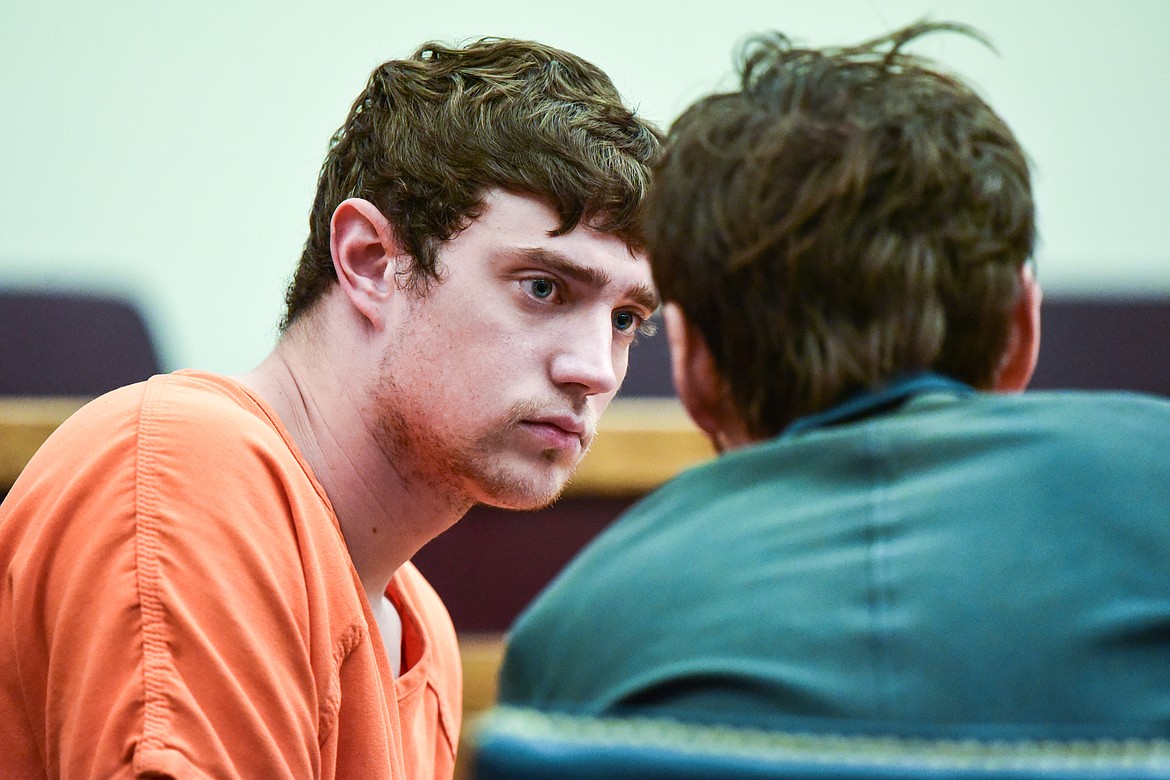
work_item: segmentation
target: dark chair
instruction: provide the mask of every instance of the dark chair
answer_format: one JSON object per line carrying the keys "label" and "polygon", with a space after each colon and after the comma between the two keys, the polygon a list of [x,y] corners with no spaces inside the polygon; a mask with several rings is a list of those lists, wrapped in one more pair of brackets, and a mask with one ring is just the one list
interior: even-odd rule
{"label": "dark chair", "polygon": [[779,780],[1091,780],[1139,778],[1170,778],[1170,740],[1004,740],[900,738],[761,731],[637,718],[593,718],[543,713],[530,710],[499,707],[477,722],[474,733],[474,777],[480,780],[587,780],[741,780],[771,778]]}
{"label": "dark chair", "polygon": [[120,386],[146,379],[162,370],[160,360],[145,321],[133,303],[117,297],[67,291],[0,289],[0,396],[96,396]]}

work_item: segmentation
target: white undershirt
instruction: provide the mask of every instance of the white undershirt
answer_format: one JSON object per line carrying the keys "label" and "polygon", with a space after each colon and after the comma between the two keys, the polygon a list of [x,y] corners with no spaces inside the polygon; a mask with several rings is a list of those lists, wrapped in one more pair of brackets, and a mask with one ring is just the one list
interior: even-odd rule
{"label": "white undershirt", "polygon": [[371,605],[390,664],[393,676],[397,678],[401,673],[402,651],[402,622],[399,614],[391,601],[384,594],[380,601]]}

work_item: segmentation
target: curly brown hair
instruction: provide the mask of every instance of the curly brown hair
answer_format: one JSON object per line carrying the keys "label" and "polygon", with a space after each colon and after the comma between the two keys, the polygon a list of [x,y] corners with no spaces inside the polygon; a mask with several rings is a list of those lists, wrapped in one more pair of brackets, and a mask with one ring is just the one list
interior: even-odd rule
{"label": "curly brown hair", "polygon": [[854,47],[801,49],[780,33],[753,37],[739,52],[740,90],[708,96],[690,107],[672,126],[644,216],[647,250],[663,300],[675,301],[702,333],[730,387],[735,408],[755,436],[772,436],[798,417],[823,410],[856,391],[905,374],[931,369],[986,389],[1007,343],[1010,312],[1019,292],[1019,271],[1032,255],[1036,235],[1028,160],[1007,125],[971,88],[925,59],[903,52],[905,44],[927,33],[948,29],[987,42],[967,25],[920,23]]}
{"label": "curly brown hair", "polygon": [[418,292],[440,278],[438,249],[476,217],[485,191],[495,188],[546,198],[561,217],[557,235],[571,231],[579,222],[620,237],[634,249],[642,246],[639,217],[647,191],[651,166],[660,152],[662,135],[656,127],[627,108],[608,76],[594,65],[573,54],[531,41],[486,37],[458,48],[430,42],[419,47],[409,59],[388,61],[375,69],[331,143],[320,173],[307,242],[287,294],[283,330],[313,305],[336,280],[330,249],[330,221],[337,206],[346,198],[361,197],[375,204],[389,220],[414,262],[404,282]]}

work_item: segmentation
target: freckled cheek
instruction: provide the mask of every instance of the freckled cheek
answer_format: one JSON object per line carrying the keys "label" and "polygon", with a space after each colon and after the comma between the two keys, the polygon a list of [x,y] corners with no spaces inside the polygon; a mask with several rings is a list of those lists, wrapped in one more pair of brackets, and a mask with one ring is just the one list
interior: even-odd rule
{"label": "freckled cheek", "polygon": [[532,333],[517,333],[485,323],[466,334],[459,350],[460,358],[450,368],[458,375],[457,380],[468,387],[473,394],[493,394],[500,388],[522,383],[529,374],[542,371],[552,353],[551,340],[534,338]]}

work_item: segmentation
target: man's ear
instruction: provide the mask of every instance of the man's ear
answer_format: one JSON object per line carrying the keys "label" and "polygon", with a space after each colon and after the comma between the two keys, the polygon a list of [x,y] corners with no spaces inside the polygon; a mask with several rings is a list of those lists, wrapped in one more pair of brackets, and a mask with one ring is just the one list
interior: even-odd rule
{"label": "man's ear", "polygon": [[998,392],[1019,392],[1024,390],[1030,381],[1038,360],[1040,340],[1040,312],[1042,293],[1030,264],[1025,264],[1020,270],[1020,292],[1013,309],[1007,346],[997,369],[992,388]]}
{"label": "man's ear", "polygon": [[671,358],[672,379],[680,401],[696,425],[703,430],[719,452],[746,444],[752,440],[734,407],[726,380],[718,369],[706,339],[675,303],[666,303],[663,308],[663,316]]}
{"label": "man's ear", "polygon": [[382,326],[384,319],[383,303],[395,292],[396,259],[400,254],[393,228],[377,207],[365,199],[350,198],[338,205],[332,216],[330,241],[332,259],[340,287],[356,310],[377,328]]}

